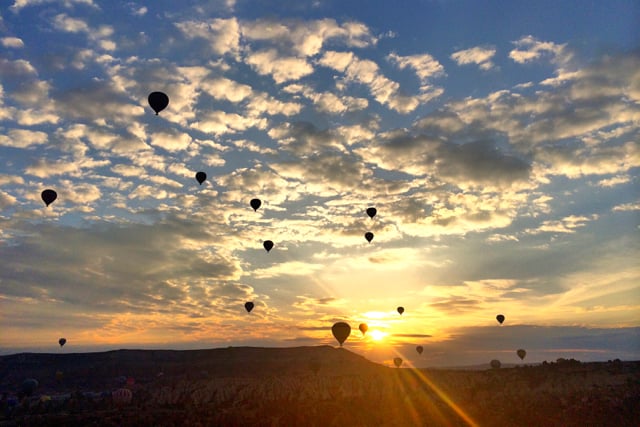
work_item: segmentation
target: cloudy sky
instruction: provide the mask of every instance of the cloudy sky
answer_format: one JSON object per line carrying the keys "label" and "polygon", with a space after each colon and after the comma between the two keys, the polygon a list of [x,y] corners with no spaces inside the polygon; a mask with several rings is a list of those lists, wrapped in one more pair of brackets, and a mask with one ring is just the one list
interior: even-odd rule
{"label": "cloudy sky", "polygon": [[[530,362],[572,357],[582,360],[640,359],[640,141],[640,3],[630,0],[600,2],[433,0],[409,1],[401,8],[392,2],[319,0],[311,2],[233,1],[12,0],[2,4],[0,14],[0,349],[5,353],[26,350],[65,352],[123,348],[202,348],[250,345],[281,346],[336,344],[330,329],[335,321],[347,321],[354,329],[345,347],[385,364],[399,354],[416,367],[518,360],[514,350],[525,347]],[[157,117],[146,100],[152,91],[166,92],[171,102]],[[39,196],[46,188],[55,189],[59,198],[47,208]],[[263,201],[257,212],[248,205],[252,197]],[[194,178],[197,170],[209,177],[201,186]],[[373,205],[379,213],[371,220],[364,211]],[[367,322],[370,331],[363,337],[357,325]],[[276,244],[269,253],[261,246],[266,239]],[[256,303],[251,314],[244,310],[246,300]],[[68,344],[61,350],[56,341],[64,335]],[[502,326],[494,319],[499,312],[507,318]],[[374,232],[371,244],[363,236]]]}

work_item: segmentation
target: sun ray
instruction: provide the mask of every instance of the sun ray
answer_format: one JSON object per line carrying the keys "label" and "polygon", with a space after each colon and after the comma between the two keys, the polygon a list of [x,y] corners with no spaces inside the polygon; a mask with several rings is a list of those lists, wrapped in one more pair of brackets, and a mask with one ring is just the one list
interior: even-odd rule
{"label": "sun ray", "polygon": [[[441,399],[461,418],[471,427],[479,427],[479,424],[468,415],[446,392],[442,390],[432,381],[431,381],[422,370],[413,367],[409,369],[397,369],[400,371],[408,371],[412,373],[418,381],[423,383],[428,387]],[[416,421],[421,420],[418,416],[420,412],[410,403],[412,414]],[[410,358],[404,356],[399,351],[395,351],[396,354],[404,360],[408,360]],[[397,378],[398,382],[403,380],[408,382],[408,380],[403,377],[398,376]],[[433,406],[444,419],[445,415],[440,412],[437,407]]]}

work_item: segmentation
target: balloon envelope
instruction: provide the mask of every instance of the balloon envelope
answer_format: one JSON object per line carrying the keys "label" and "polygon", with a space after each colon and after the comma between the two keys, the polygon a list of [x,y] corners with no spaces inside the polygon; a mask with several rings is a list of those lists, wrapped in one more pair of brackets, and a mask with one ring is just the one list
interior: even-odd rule
{"label": "balloon envelope", "polygon": [[402,365],[403,361],[403,359],[399,357],[395,357],[393,360],[395,366],[398,368]]}
{"label": "balloon envelope", "polygon": [[376,215],[377,211],[377,209],[373,207],[370,207],[366,209],[366,212],[370,218],[372,218]]}
{"label": "balloon envelope", "polygon": [[65,345],[66,341],[66,339],[64,338],[60,338],[58,342],[59,342],[59,344],[61,347]]}
{"label": "balloon envelope", "polygon": [[263,242],[263,246],[268,253],[272,248],[273,248],[274,244],[271,240],[267,240]]}
{"label": "balloon envelope", "polygon": [[165,93],[161,92],[153,92],[149,94],[148,99],[149,104],[155,112],[157,116],[160,111],[161,111],[167,107],[169,103],[169,98]]}
{"label": "balloon envelope", "polygon": [[251,207],[256,211],[260,208],[261,204],[261,200],[256,198],[255,198],[250,201],[250,203]]}
{"label": "balloon envelope", "polygon": [[197,172],[195,176],[196,179],[200,185],[207,179],[207,176],[205,172]]}
{"label": "balloon envelope", "polygon": [[500,314],[496,316],[496,320],[501,324],[504,322],[505,318],[505,316],[501,314]]}
{"label": "balloon envelope", "polygon": [[524,359],[526,355],[526,351],[523,349],[518,349],[517,352],[518,357],[522,360]]}
{"label": "balloon envelope", "polygon": [[400,306],[396,308],[398,309],[397,310],[400,315],[402,315],[405,310],[404,307]]}
{"label": "balloon envelope", "polygon": [[251,312],[254,307],[254,303],[252,302],[246,302],[244,305],[245,308],[247,312]]}
{"label": "balloon envelope", "polygon": [[364,235],[366,240],[369,242],[371,242],[374,236],[372,232],[366,232]]}
{"label": "balloon envelope", "polygon": [[39,385],[39,383],[36,379],[30,378],[31,379],[26,379],[22,384],[21,391],[27,396],[31,396],[35,390]]}
{"label": "balloon envelope", "polygon": [[48,206],[54,201],[57,199],[57,194],[54,190],[50,189],[46,189],[41,193],[41,197],[45,204]]}
{"label": "balloon envelope", "polygon": [[492,368],[496,369],[500,368],[501,364],[501,362],[499,360],[495,359],[493,360],[491,360],[490,365]]}
{"label": "balloon envelope", "polygon": [[368,325],[365,323],[361,323],[359,326],[359,330],[362,332],[363,336],[365,335],[368,329]]}
{"label": "balloon envelope", "polygon": [[416,351],[420,354],[424,353],[423,352],[423,347],[419,345],[416,347]]}
{"label": "balloon envelope", "polygon": [[343,322],[336,322],[332,327],[332,332],[334,336],[338,341],[341,347],[343,344],[350,334],[351,328],[347,323]]}

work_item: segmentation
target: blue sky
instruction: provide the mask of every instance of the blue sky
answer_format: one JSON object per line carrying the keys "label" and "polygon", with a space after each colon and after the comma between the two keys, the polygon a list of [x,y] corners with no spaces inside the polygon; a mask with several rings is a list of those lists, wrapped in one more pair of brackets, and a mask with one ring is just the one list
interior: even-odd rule
{"label": "blue sky", "polygon": [[[335,344],[329,328],[336,321],[348,321],[355,331],[345,345],[373,360],[389,364],[398,353],[415,366],[482,363],[498,357],[504,363],[517,362],[516,348],[528,349],[528,362],[574,357],[581,360],[636,359],[640,356],[639,246],[640,86],[640,6],[635,2],[518,2],[414,1],[399,7],[391,2],[301,2],[284,8],[280,2],[128,2],[17,0],[2,5],[0,17],[0,348],[5,353],[21,350],[56,351],[59,336],[68,338],[64,351],[122,348],[196,348],[235,345],[281,346]],[[152,91],[166,92],[171,102],[157,117],[146,102]],[[46,187],[56,190],[59,198],[46,208],[39,195]],[[264,202],[256,213],[248,204],[254,196]],[[209,179],[198,186],[195,172],[205,171]],[[268,254],[261,245],[267,238],[276,244]],[[379,211],[372,220],[364,211],[372,205]],[[364,321],[371,332],[364,336],[356,329]],[[256,303],[250,315],[242,307],[247,300]],[[499,312],[507,317],[501,327],[494,318]],[[376,235],[370,244],[363,237],[368,230]],[[420,357],[413,350],[417,344],[426,348]]]}

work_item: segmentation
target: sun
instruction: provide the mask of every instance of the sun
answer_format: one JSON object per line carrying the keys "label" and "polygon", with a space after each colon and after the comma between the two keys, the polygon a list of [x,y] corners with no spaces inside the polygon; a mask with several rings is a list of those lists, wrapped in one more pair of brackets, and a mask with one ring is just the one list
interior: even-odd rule
{"label": "sun", "polygon": [[380,341],[384,339],[388,334],[385,332],[384,332],[377,330],[373,330],[369,332],[369,333],[371,337],[374,341]]}

